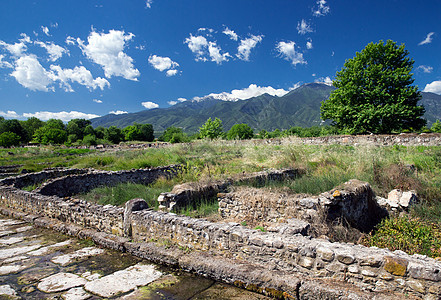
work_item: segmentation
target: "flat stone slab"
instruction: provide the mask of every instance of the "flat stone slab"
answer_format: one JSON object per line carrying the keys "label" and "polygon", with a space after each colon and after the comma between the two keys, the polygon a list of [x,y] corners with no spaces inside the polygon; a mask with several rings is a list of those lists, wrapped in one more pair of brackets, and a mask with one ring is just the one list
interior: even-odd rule
{"label": "flat stone slab", "polygon": [[14,262],[28,260],[29,258],[30,257],[23,255],[19,255],[21,256],[15,256],[4,260],[3,263],[12,263]]}
{"label": "flat stone slab", "polygon": [[0,246],[6,246],[21,242],[24,240],[24,237],[11,237],[7,238],[4,238],[0,239]]}
{"label": "flat stone slab", "polygon": [[24,227],[20,227],[16,229],[15,230],[16,233],[19,233],[31,230],[32,229],[34,228],[31,226],[22,226]]}
{"label": "flat stone slab", "polygon": [[13,273],[16,273],[21,271],[29,267],[30,266],[22,265],[2,265],[4,266],[0,266],[0,275],[5,275]]}
{"label": "flat stone slab", "polygon": [[54,249],[66,246],[70,244],[71,244],[72,241],[71,240],[67,240],[62,242],[61,242],[51,245],[43,247],[34,251],[29,252],[26,254],[33,256],[40,256],[48,254],[52,249]]}
{"label": "flat stone slab", "polygon": [[81,287],[76,287],[78,288],[73,288],[69,290],[65,293],[61,295],[62,299],[67,300],[82,300],[89,299],[92,295],[88,293]]}
{"label": "flat stone slab", "polygon": [[87,247],[82,249],[78,250],[73,253],[66,254],[54,257],[51,261],[54,263],[59,264],[62,266],[65,266],[74,261],[75,261],[87,258],[93,256],[101,254],[105,252],[105,250],[99,248],[93,247]]}
{"label": "flat stone slab", "polygon": [[0,252],[0,259],[5,259],[10,258],[15,256],[24,254],[31,251],[35,250],[41,247],[40,243],[36,245],[26,246],[21,247],[17,247],[6,249],[1,249]]}
{"label": "flat stone slab", "polygon": [[0,295],[8,296],[13,299],[18,298],[16,291],[9,285],[1,285],[0,288]]}
{"label": "flat stone slab", "polygon": [[4,237],[15,233],[15,231],[7,230],[5,231],[0,231],[0,237]]}
{"label": "flat stone slab", "polygon": [[5,227],[19,225],[27,223],[25,222],[20,220],[8,219],[3,219],[1,220],[0,221],[0,227]]}
{"label": "flat stone slab", "polygon": [[87,280],[77,275],[70,273],[58,273],[45,278],[37,285],[38,289],[46,293],[50,293],[59,292],[71,289],[76,287],[83,286],[87,281]]}
{"label": "flat stone slab", "polygon": [[86,283],[84,287],[85,290],[102,297],[111,297],[121,293],[125,293],[135,289],[139,286],[144,286],[158,279],[162,276],[162,272],[156,270],[154,265],[137,264],[128,268],[103,277],[99,279]]}

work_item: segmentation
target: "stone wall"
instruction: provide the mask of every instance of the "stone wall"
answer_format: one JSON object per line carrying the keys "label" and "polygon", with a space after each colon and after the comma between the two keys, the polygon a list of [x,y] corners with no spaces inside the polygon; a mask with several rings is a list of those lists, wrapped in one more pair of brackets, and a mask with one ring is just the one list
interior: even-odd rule
{"label": "stone wall", "polygon": [[95,188],[101,186],[113,186],[120,183],[137,183],[146,185],[152,183],[160,177],[164,177],[169,178],[175,176],[178,171],[182,168],[178,165],[173,165],[173,166],[153,168],[149,169],[136,169],[125,171],[108,171],[88,170],[88,172],[77,174],[69,175],[47,181],[34,191],[35,192],[44,195],[55,195],[59,197],[67,197],[78,194],[86,193]]}
{"label": "stone wall", "polygon": [[[117,234],[121,235],[125,232],[131,232],[130,238],[133,242],[121,242],[117,247],[121,250],[130,248],[132,252],[159,260],[170,261],[170,255],[156,257],[150,252],[142,254],[141,247],[145,242],[163,240],[172,245],[178,245],[180,249],[187,249],[198,257],[203,257],[198,252],[203,251],[204,255],[213,254],[213,258],[222,257],[250,264],[275,273],[294,274],[301,277],[335,281],[373,292],[372,297],[381,292],[394,292],[432,299],[441,298],[441,262],[419,255],[409,255],[400,251],[392,252],[388,250],[341,243],[332,243],[326,240],[310,238],[298,235],[264,232],[247,228],[235,223],[214,223],[201,219],[195,219],[170,213],[160,212],[144,209],[126,214],[126,219],[130,221],[125,223],[123,209],[109,205],[104,206],[90,204],[82,201],[38,194],[19,190],[12,187],[0,187],[0,206],[16,212],[25,212],[36,216],[28,219],[35,219],[42,216],[98,230],[105,234]],[[192,262],[181,262],[197,272],[206,266],[197,266],[200,261]],[[124,225],[130,226],[130,230],[125,230]],[[301,286],[299,290],[305,289],[306,284]],[[306,293],[313,293],[312,288]],[[253,280],[247,277],[248,282]]]}

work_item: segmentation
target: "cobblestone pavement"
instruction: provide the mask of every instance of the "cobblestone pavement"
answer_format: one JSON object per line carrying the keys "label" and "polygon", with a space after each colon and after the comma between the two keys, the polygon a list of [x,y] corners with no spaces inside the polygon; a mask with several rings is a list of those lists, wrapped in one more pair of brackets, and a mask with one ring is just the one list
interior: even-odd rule
{"label": "cobblestone pavement", "polygon": [[187,273],[159,266],[131,255],[97,247],[93,242],[86,240],[81,240],[30,225],[22,221],[0,217],[0,299],[135,299],[270,299],[264,296]]}

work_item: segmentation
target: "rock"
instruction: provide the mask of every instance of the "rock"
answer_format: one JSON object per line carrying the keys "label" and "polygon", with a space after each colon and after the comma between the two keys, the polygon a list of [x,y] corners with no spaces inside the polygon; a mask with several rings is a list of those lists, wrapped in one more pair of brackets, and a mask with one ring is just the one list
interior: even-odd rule
{"label": "rock", "polygon": [[0,259],[4,259],[19,255],[24,254],[31,251],[35,250],[41,247],[41,245],[32,245],[30,246],[17,247],[13,248],[5,249],[0,250]]}
{"label": "rock", "polygon": [[88,299],[93,295],[91,295],[85,291],[82,287],[77,287],[69,290],[65,293],[61,295],[62,299],[67,300],[83,300]]}
{"label": "rock", "polygon": [[41,248],[34,251],[29,252],[26,254],[33,256],[41,256],[47,254],[52,249],[54,249],[62,247],[69,245],[72,241],[71,240],[67,240],[65,241],[51,245],[44,247]]}
{"label": "rock", "polygon": [[15,290],[9,285],[1,285],[0,288],[0,295],[7,296],[8,298],[6,299],[19,299],[19,298]]}
{"label": "rock", "polygon": [[5,266],[0,266],[0,275],[5,275],[13,273],[17,273],[29,267],[25,265],[3,265]]}
{"label": "rock", "polygon": [[393,275],[402,276],[404,276],[406,272],[408,264],[408,260],[396,257],[389,256],[385,256],[385,262],[384,269],[388,272]]}
{"label": "rock", "polygon": [[335,255],[333,251],[331,249],[321,246],[316,249],[316,251],[317,255],[323,260],[329,262],[333,260]]}
{"label": "rock", "polygon": [[86,284],[87,280],[77,275],[70,273],[58,273],[45,278],[37,285],[38,289],[46,293],[51,293],[64,291],[72,288],[82,286]]}
{"label": "rock", "polygon": [[133,211],[138,211],[146,209],[148,209],[148,205],[145,200],[140,198],[135,198],[137,199],[133,199],[126,202],[124,210],[124,220],[123,224],[124,236],[129,237],[131,237],[132,233],[131,222],[131,216]]}
{"label": "rock", "polygon": [[0,239],[0,245],[10,245],[21,242],[24,240],[24,237],[9,237],[11,238]]}
{"label": "rock", "polygon": [[79,260],[104,253],[105,250],[99,248],[93,247],[88,247],[78,250],[73,253],[66,254],[58,256],[55,257],[51,259],[52,262],[60,265],[65,266],[75,260]]}
{"label": "rock", "polygon": [[124,270],[118,271],[110,275],[105,276],[101,278],[85,284],[85,290],[102,297],[112,297],[121,293],[125,293],[135,289],[137,287],[146,285],[162,276],[161,272],[156,270],[154,265],[137,264]]}
{"label": "rock", "polygon": [[392,207],[397,207],[399,206],[407,210],[409,207],[419,202],[416,193],[413,191],[408,191],[404,192],[398,189],[395,189],[388,193],[388,200],[387,198],[388,204]]}

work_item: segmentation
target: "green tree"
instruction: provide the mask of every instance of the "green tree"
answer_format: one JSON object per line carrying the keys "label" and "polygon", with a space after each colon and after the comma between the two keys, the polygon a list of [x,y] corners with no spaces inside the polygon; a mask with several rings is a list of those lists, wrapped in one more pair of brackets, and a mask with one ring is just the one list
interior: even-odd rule
{"label": "green tree", "polygon": [[213,121],[210,117],[199,129],[199,133],[201,138],[204,138],[215,139],[221,136],[223,132],[222,121],[216,117]]}
{"label": "green tree", "polygon": [[170,128],[169,126],[159,138],[160,141],[169,142],[171,142],[173,138],[175,135],[174,142],[177,142],[178,136],[182,136],[183,134],[183,132],[181,128],[176,128],[178,127],[171,126]]}
{"label": "green tree", "polygon": [[122,130],[124,137],[124,139],[127,141],[137,141],[141,140],[141,133],[140,129],[136,126],[135,125],[131,125],[126,127]]}
{"label": "green tree", "polygon": [[2,120],[0,123],[0,133],[2,133],[11,132],[15,134],[19,137],[21,141],[25,142],[27,138],[27,135],[25,130],[22,126],[22,125],[18,120],[14,119],[9,119],[7,120]]}
{"label": "green tree", "polygon": [[432,124],[431,131],[439,133],[441,133],[441,122],[438,120],[436,120],[436,122]]}
{"label": "green tree", "polygon": [[[68,138],[67,131],[56,128],[50,128],[46,130],[44,130],[44,131],[41,137],[40,143],[44,144],[62,144],[66,142]],[[38,132],[40,129],[36,131]],[[44,129],[44,128],[45,127],[41,128]]]}
{"label": "green tree", "polygon": [[153,125],[151,124],[135,124],[137,123],[133,124],[138,127],[141,133],[140,140],[150,142],[154,140],[154,132]]}
{"label": "green tree", "polygon": [[123,135],[121,129],[115,126],[110,126],[110,127],[106,129],[104,136],[105,139],[112,143],[116,144],[120,143],[123,139],[124,136]]}
{"label": "green tree", "polygon": [[44,126],[44,122],[39,119],[35,117],[30,117],[32,118],[28,118],[26,121],[22,121],[21,123],[26,133],[26,142],[31,141],[34,135],[36,130]]}
{"label": "green tree", "polygon": [[323,120],[329,119],[333,120],[333,124],[339,129],[343,129],[352,134],[361,133],[389,133],[393,131],[401,131],[405,129],[417,130],[423,127],[426,122],[422,117],[425,111],[424,107],[416,105],[421,98],[417,87],[412,85],[414,81],[412,71],[414,61],[408,57],[408,52],[403,44],[399,46],[389,39],[384,45],[383,41],[368,44],[361,52],[357,52],[355,57],[346,61],[342,70],[337,73],[333,84],[337,89],[332,92],[328,100],[322,102],[321,109],[321,115]]}
{"label": "green tree", "polygon": [[231,140],[234,139],[244,140],[245,139],[249,139],[253,138],[254,134],[253,130],[249,125],[245,124],[236,124],[232,126],[232,128],[228,131],[227,136],[227,138]]}
{"label": "green tree", "polygon": [[20,141],[20,137],[16,134],[12,132],[4,132],[0,134],[0,147],[1,147],[10,148],[8,147],[19,145]]}

